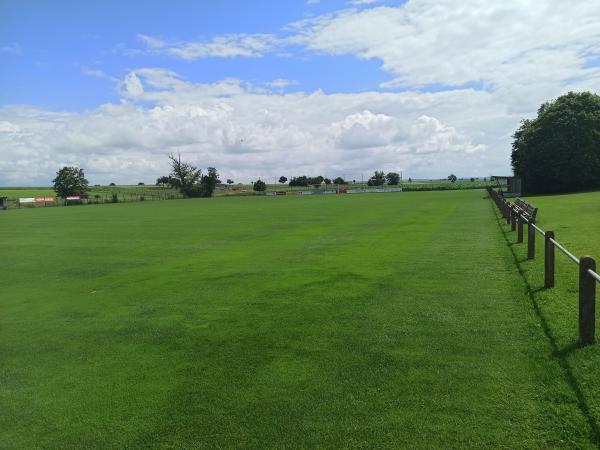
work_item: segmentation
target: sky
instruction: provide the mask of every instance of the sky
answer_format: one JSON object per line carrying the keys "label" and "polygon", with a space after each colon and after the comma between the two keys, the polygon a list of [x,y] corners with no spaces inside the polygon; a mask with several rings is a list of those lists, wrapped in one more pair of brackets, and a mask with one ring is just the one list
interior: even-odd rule
{"label": "sky", "polygon": [[600,1],[560,2],[553,0],[460,1],[432,0],[385,1],[381,0],[193,1],[66,1],[0,0],[0,186],[48,186],[59,168],[66,165],[83,167],[91,184],[152,182],[169,172],[168,154],[178,154],[200,167],[216,166],[222,178],[242,182],[305,175],[365,179],[375,170],[403,172],[404,178],[442,178],[452,173],[464,177],[510,173],[510,138],[522,119],[534,117],[539,105],[569,91],[600,91]]}

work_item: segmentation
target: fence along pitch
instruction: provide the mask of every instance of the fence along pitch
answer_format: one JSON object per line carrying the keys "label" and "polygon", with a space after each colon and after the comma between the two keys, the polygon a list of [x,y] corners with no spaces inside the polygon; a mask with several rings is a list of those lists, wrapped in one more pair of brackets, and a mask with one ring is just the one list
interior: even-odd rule
{"label": "fence along pitch", "polygon": [[[578,258],[570,252],[556,240],[553,231],[544,231],[522,215],[518,208],[514,208],[493,189],[488,188],[488,192],[507,221],[511,226],[511,231],[515,231],[515,222],[520,225],[524,220],[528,225],[528,259],[533,259],[535,254],[535,231],[545,236],[545,286],[549,288],[554,287],[554,267],[555,263],[554,248],[558,249],[573,262],[579,266],[579,321],[578,325],[579,341],[586,346],[595,342],[595,317],[596,283],[600,281],[600,276],[596,271],[596,264],[594,259],[588,256]],[[522,242],[522,228],[518,229],[518,242]]]}

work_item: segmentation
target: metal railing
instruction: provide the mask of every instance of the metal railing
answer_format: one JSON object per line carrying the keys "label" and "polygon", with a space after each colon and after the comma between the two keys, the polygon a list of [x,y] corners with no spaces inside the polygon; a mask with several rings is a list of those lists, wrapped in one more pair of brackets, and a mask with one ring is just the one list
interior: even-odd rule
{"label": "metal railing", "polygon": [[517,243],[523,243],[523,225],[528,224],[528,259],[535,259],[535,238],[536,232],[544,236],[544,284],[546,288],[554,288],[555,247],[575,264],[579,266],[579,339],[582,344],[592,344],[595,340],[595,314],[596,292],[596,282],[600,282],[600,276],[596,271],[596,264],[594,258],[587,256],[577,257],[557,241],[553,231],[545,231],[536,225],[533,220],[523,215],[521,211],[508,201],[499,193],[491,188],[487,188],[490,197],[495,203],[504,218],[511,227],[511,231],[517,231]]}

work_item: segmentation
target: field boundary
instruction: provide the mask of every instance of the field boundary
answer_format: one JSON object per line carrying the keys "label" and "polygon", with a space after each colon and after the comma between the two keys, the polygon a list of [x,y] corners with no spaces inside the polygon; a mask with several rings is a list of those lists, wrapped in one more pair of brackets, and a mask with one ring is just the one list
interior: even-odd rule
{"label": "field boundary", "polygon": [[584,393],[583,387],[577,378],[568,360],[569,354],[579,348],[583,348],[585,344],[578,342],[572,344],[562,349],[560,348],[556,337],[543,310],[536,298],[536,293],[539,289],[534,289],[528,279],[522,266],[521,262],[509,237],[510,231],[505,231],[500,220],[500,216],[495,213],[495,218],[498,226],[514,260],[515,265],[524,285],[526,292],[534,312],[540,323],[541,328],[549,343],[552,350],[552,357],[555,358],[562,371],[566,382],[575,396],[577,406],[588,423],[590,432],[590,438],[595,445],[600,445],[600,428]]}
{"label": "field boundary", "polygon": [[525,216],[520,209],[505,199],[502,194],[488,186],[487,190],[490,198],[494,201],[506,223],[511,225],[511,232],[517,232],[517,244],[523,243],[523,225],[528,224],[527,241],[528,250],[526,259],[531,260],[535,258],[535,241],[536,233],[544,236],[544,287],[548,289],[555,287],[555,247],[570,260],[579,267],[579,342],[583,345],[593,344],[596,340],[595,336],[596,320],[595,314],[596,304],[596,285],[600,280],[600,276],[596,271],[596,261],[590,256],[582,256],[578,258],[555,239],[555,233],[550,230],[545,231],[536,225],[533,218]]}

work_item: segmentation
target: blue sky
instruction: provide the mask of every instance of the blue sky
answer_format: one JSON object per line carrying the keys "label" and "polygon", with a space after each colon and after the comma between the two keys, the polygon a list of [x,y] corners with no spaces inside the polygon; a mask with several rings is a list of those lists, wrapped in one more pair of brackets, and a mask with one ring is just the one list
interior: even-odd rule
{"label": "blue sky", "polygon": [[444,177],[451,173],[466,177],[510,172],[510,138],[522,119],[534,115],[539,105],[568,91],[600,91],[600,2],[569,3],[550,0],[507,0],[501,3],[484,0],[387,0],[207,1],[51,1],[5,0],[0,2],[0,185],[47,185],[63,164],[83,167],[92,183],[152,181],[168,171],[167,154],[177,152],[200,167],[217,166],[223,178],[245,181],[300,175],[346,176],[357,179],[375,170],[400,171],[412,178]]}
{"label": "blue sky", "polygon": [[379,69],[381,62],[376,60],[361,60],[351,55],[329,55],[306,51],[295,46],[282,47],[277,54],[269,54],[259,58],[217,58],[186,61],[163,55],[131,54],[128,50],[142,48],[136,36],[142,34],[169,40],[205,40],[217,35],[240,33],[272,33],[291,34],[285,30],[287,24],[309,17],[337,10],[349,6],[345,1],[325,1],[308,5],[305,1],[153,1],[149,9],[149,2],[97,1],[25,1],[3,2],[0,6],[2,25],[0,29],[0,44],[4,46],[16,45],[20,54],[5,54],[2,59],[0,83],[11,88],[0,90],[0,104],[33,104],[57,110],[82,110],[106,101],[119,101],[109,79],[85,74],[101,70],[109,76],[119,78],[135,67],[167,67],[193,82],[210,83],[229,77],[239,78],[257,84],[280,78],[290,79],[298,82],[286,90],[338,92],[355,92],[377,89],[379,84],[390,77]]}

